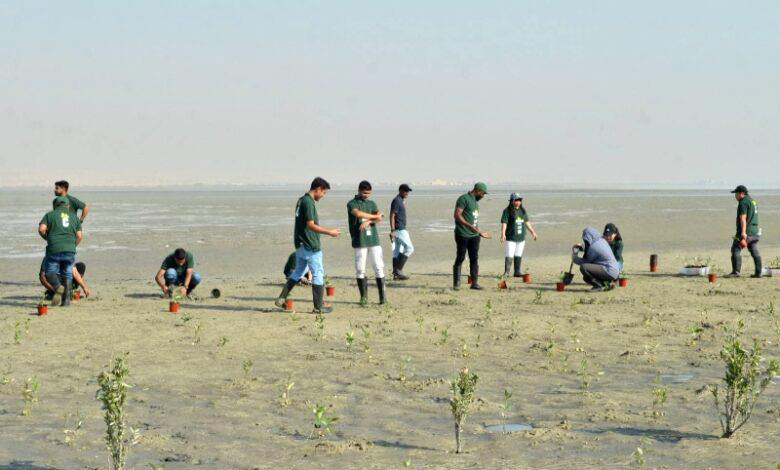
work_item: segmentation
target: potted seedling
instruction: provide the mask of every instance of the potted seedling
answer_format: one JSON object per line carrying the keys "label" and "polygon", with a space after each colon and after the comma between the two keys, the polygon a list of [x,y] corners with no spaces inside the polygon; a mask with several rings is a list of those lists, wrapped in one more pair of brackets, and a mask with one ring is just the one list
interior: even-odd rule
{"label": "potted seedling", "polygon": [[37,305],[37,312],[39,316],[47,315],[48,311],[48,306],[45,299],[45,295],[44,297],[40,299]]}
{"label": "potted seedling", "polygon": [[473,283],[473,279],[471,275],[469,275],[467,279],[467,284],[470,285]]}
{"label": "potted seedling", "polygon": [[561,272],[558,283],[557,281],[556,284],[556,291],[561,292],[565,290],[566,283],[565,282],[566,277],[568,273],[566,272]]}
{"label": "potted seedling", "polygon": [[704,258],[695,256],[690,258],[684,259],[684,265],[680,272],[681,275],[688,276],[708,276],[710,272],[712,262],[711,258]]}
{"label": "potted seedling", "polygon": [[769,276],[774,277],[780,277],[780,257],[776,257],[768,263],[767,270]]}
{"label": "potted seedling", "polygon": [[294,309],[293,299],[287,298],[285,301],[285,310],[289,312],[292,312]]}
{"label": "potted seedling", "polygon": [[526,273],[522,275],[523,284],[524,283],[526,283],[527,284],[531,282],[531,275],[528,273]]}
{"label": "potted seedling", "polygon": [[326,296],[331,297],[335,295],[335,286],[333,286],[331,282],[329,277],[325,276],[325,280]]}
{"label": "potted seedling", "polygon": [[618,280],[618,283],[619,287],[627,287],[628,283],[628,278],[621,275]]}
{"label": "potted seedling", "polygon": [[658,255],[653,253],[650,257],[650,272],[657,272],[658,259]]}
{"label": "potted seedling", "polygon": [[499,276],[498,279],[498,288],[501,289],[507,289],[508,287],[506,280],[503,276]]}
{"label": "potted seedling", "polygon": [[80,300],[81,296],[81,291],[78,289],[77,289],[72,292],[72,300],[76,301]]}
{"label": "potted seedling", "polygon": [[179,305],[182,298],[182,296],[178,293],[174,294],[173,294],[169,303],[169,312],[174,314],[179,312]]}

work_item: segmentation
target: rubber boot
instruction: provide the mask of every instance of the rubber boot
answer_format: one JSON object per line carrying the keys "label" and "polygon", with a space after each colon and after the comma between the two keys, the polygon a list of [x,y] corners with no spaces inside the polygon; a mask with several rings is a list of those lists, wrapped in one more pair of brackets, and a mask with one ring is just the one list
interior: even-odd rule
{"label": "rubber boot", "polygon": [[382,305],[386,303],[384,278],[376,278],[376,282],[379,294],[379,304]]}
{"label": "rubber boot", "polygon": [[506,278],[510,277],[511,273],[512,263],[512,258],[508,257],[505,257],[505,268],[504,272],[503,277]]}
{"label": "rubber boot", "polygon": [[457,291],[458,290],[460,289],[461,281],[461,266],[453,266],[453,289]]}
{"label": "rubber boot", "polygon": [[279,308],[284,308],[288,296],[290,292],[294,287],[297,283],[289,279],[288,279],[279,296],[275,301],[275,305]]}
{"label": "rubber boot", "polygon": [[405,254],[399,254],[396,263],[395,261],[396,266],[396,270],[394,272],[394,280],[401,280],[401,281],[410,279],[403,273],[403,269],[405,265],[408,258]]}
{"label": "rubber boot", "polygon": [[514,277],[518,278],[522,277],[521,268],[522,257],[514,257]]}
{"label": "rubber boot", "polygon": [[323,301],[324,297],[324,286],[320,285],[312,285],[312,289],[313,301],[314,307],[312,313],[319,314],[326,314],[332,312],[332,307],[324,305]]}
{"label": "rubber boot", "polygon": [[393,274],[395,277],[398,273],[398,269],[399,259],[398,257],[394,257],[392,258],[393,264]]}
{"label": "rubber boot", "polygon": [[754,257],[755,267],[755,272],[753,276],[752,277],[756,278],[760,278],[762,274],[762,261],[761,257],[756,257],[755,259]]}
{"label": "rubber boot", "polygon": [[64,291],[64,287],[61,283],[58,274],[54,273],[46,273],[45,277],[49,283],[54,289],[51,301],[51,306],[57,306],[61,305],[63,297]]}
{"label": "rubber boot", "polygon": [[63,284],[64,288],[63,295],[61,302],[61,306],[66,306],[70,305],[71,301],[72,291],[72,280],[66,279]]}
{"label": "rubber boot", "polygon": [[363,306],[367,305],[368,301],[367,293],[368,283],[367,278],[357,278],[356,280],[359,291],[360,299],[359,303]]}
{"label": "rubber boot", "polygon": [[478,268],[476,267],[471,267],[470,265],[470,274],[472,278],[472,280],[471,289],[476,290],[483,290],[483,288],[479,285],[478,280],[479,275],[478,272]]}

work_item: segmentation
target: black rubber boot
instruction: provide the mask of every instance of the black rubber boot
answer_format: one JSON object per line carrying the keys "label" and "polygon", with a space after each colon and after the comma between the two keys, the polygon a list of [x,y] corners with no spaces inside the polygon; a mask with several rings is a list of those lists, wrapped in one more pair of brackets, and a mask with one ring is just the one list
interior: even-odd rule
{"label": "black rubber boot", "polygon": [[482,290],[483,288],[479,285],[478,280],[479,275],[478,270],[478,266],[470,266],[470,275],[472,279],[471,289],[476,290]]}
{"label": "black rubber boot", "polygon": [[63,295],[61,303],[61,306],[66,306],[70,305],[71,301],[72,291],[72,280],[66,279],[63,284],[64,288]]}
{"label": "black rubber boot", "polygon": [[458,290],[460,289],[461,281],[461,266],[453,266],[453,288],[454,290]]}
{"label": "black rubber boot", "polygon": [[382,305],[386,303],[384,278],[376,278],[376,282],[379,294],[379,304]]}
{"label": "black rubber boot", "polygon": [[313,301],[314,307],[312,313],[319,314],[326,314],[332,312],[332,307],[324,305],[323,301],[324,297],[324,286],[320,285],[312,285],[312,289]]}
{"label": "black rubber boot", "polygon": [[367,305],[368,301],[367,293],[368,287],[368,282],[366,278],[357,278],[356,280],[359,291],[360,299],[359,301],[360,305]]}
{"label": "black rubber boot", "polygon": [[756,257],[755,259],[754,257],[755,267],[755,272],[753,276],[752,277],[756,278],[760,278],[762,274],[762,261],[761,257]]}
{"label": "black rubber boot", "polygon": [[522,277],[521,268],[522,257],[514,257],[514,277]]}
{"label": "black rubber boot", "polygon": [[289,278],[279,296],[275,301],[275,305],[280,308],[285,308],[285,303],[290,292],[294,287],[297,283]]}
{"label": "black rubber boot", "polygon": [[46,273],[45,277],[54,290],[52,295],[51,302],[51,306],[57,306],[61,305],[63,298],[64,290],[64,286],[61,284],[59,276],[55,273]]}
{"label": "black rubber boot", "polygon": [[503,277],[506,278],[510,277],[511,273],[512,263],[512,258],[508,257],[505,257],[505,268],[504,272]]}
{"label": "black rubber boot", "polygon": [[403,272],[404,267],[408,258],[405,254],[399,254],[397,261],[394,259],[396,266],[394,273],[394,280],[401,280],[401,281],[410,279]]}

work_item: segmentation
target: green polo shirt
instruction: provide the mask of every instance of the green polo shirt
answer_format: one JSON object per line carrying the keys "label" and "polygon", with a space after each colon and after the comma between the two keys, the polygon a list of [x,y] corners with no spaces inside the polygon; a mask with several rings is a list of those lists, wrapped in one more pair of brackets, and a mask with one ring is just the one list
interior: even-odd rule
{"label": "green polo shirt", "polygon": [[365,230],[360,230],[360,225],[366,220],[352,215],[354,209],[371,214],[379,212],[375,202],[371,200],[362,200],[359,196],[355,196],[347,205],[349,229],[352,241],[352,247],[357,248],[379,246],[379,237],[377,231],[376,224],[372,222]]}
{"label": "green polo shirt", "polygon": [[166,270],[172,268],[176,270],[177,276],[181,277],[185,274],[187,269],[194,269],[195,265],[194,256],[187,250],[185,257],[185,262],[183,265],[179,265],[176,261],[174,254],[168,255],[163,261],[161,265],[161,269]]}
{"label": "green polo shirt", "polygon": [[519,210],[515,210],[515,214],[513,220],[511,217],[510,210],[507,206],[504,210],[501,217],[501,223],[507,225],[505,233],[506,240],[516,242],[521,242],[525,240],[526,230],[525,223],[530,220],[525,209],[521,206]]}
{"label": "green polo shirt", "polygon": [[752,199],[748,194],[738,203],[736,222],[736,237],[737,239],[741,238],[741,232],[740,215],[746,215],[746,232],[748,236],[755,236],[759,234],[759,221],[756,201]]}
{"label": "green polo shirt", "polygon": [[311,220],[318,225],[318,216],[314,199],[306,192],[298,201],[296,205],[295,216],[294,241],[294,245],[296,249],[302,246],[307,250],[315,252],[321,250],[321,247],[319,234],[313,231],[308,228],[308,221]]}
{"label": "green polo shirt", "polygon": [[[470,193],[466,193],[459,197],[456,202],[456,208],[462,208],[463,210],[462,215],[467,222],[478,227],[479,223],[479,207],[476,198]],[[456,220],[455,233],[464,238],[471,238],[479,236],[479,233],[472,231],[471,229],[457,221]]]}
{"label": "green polo shirt", "polygon": [[81,230],[81,222],[75,215],[66,208],[62,206],[60,208],[50,211],[41,219],[40,224],[47,225],[47,246],[46,255],[69,252],[76,253],[76,233]]}

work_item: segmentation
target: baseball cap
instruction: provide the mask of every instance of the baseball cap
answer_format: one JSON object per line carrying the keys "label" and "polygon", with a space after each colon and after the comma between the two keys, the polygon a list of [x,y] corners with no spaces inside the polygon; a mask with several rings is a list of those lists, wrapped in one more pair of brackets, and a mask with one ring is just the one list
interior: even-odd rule
{"label": "baseball cap", "polygon": [[604,229],[604,234],[606,235],[618,232],[616,225],[612,223],[607,223]]}
{"label": "baseball cap", "polygon": [[739,185],[730,193],[748,193],[748,189],[743,185]]}
{"label": "baseball cap", "polygon": [[54,198],[53,203],[53,207],[56,208],[62,206],[68,206],[70,202],[68,198],[64,196],[58,196]]}
{"label": "baseball cap", "polygon": [[411,192],[412,190],[409,185],[404,183],[399,186],[399,192]]}
{"label": "baseball cap", "polygon": [[509,201],[511,202],[515,200],[523,200],[523,198],[519,193],[513,192],[510,196]]}
{"label": "baseball cap", "polygon": [[477,182],[474,187],[473,189],[487,193],[487,186],[485,183],[481,182]]}

